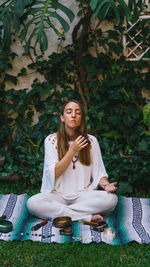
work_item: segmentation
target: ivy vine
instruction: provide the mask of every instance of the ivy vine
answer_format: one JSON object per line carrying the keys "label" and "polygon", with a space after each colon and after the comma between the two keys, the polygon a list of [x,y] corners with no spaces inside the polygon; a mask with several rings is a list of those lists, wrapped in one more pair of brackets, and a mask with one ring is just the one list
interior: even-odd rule
{"label": "ivy vine", "polygon": [[[120,39],[123,29],[121,25],[115,26],[115,30],[110,30],[104,33],[99,26],[94,31],[90,29],[91,10],[91,5],[86,5],[84,9],[85,16],[81,18],[75,27],[72,35],[73,43],[64,48],[60,53],[52,53],[47,60],[42,56],[38,56],[34,62],[27,67],[35,69],[46,78],[42,83],[35,79],[32,85],[32,90],[18,90],[12,89],[5,92],[5,81],[11,81],[16,85],[18,77],[25,75],[27,69],[22,69],[16,77],[6,74],[6,71],[11,68],[11,61],[17,56],[11,52],[8,46],[4,48],[0,55],[0,76],[1,106],[0,113],[2,124],[0,131],[0,139],[1,143],[0,154],[5,157],[5,162],[0,171],[1,177],[8,173],[18,173],[24,182],[25,186],[39,184],[42,176],[43,160],[44,151],[43,146],[44,139],[48,134],[57,130],[59,115],[59,111],[62,103],[69,98],[75,98],[79,100],[84,104],[86,111],[86,117],[89,133],[94,134],[98,139],[101,146],[104,162],[111,181],[118,180],[120,193],[130,193],[136,189],[146,189],[149,182],[150,169],[149,162],[150,152],[149,147],[150,143],[149,124],[149,105],[143,97],[142,99],[141,89],[145,88],[149,91],[149,75],[141,73],[144,66],[148,66],[148,62],[141,61],[135,62],[127,62],[122,55],[122,47]],[[32,123],[35,108],[39,115],[38,121],[34,126]],[[95,52],[96,57],[90,54],[88,50],[92,48]],[[78,30],[82,24],[82,30],[78,37]],[[99,6],[92,6],[95,13]],[[0,41],[2,44],[2,37],[0,34]],[[101,51],[99,47],[105,48]]]}

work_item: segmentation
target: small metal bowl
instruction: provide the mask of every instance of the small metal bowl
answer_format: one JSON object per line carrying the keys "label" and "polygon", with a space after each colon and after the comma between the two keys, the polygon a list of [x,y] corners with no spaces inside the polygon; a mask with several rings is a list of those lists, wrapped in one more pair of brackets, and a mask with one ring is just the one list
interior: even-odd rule
{"label": "small metal bowl", "polygon": [[68,227],[60,229],[59,233],[60,231],[60,235],[64,235],[68,236],[73,235],[72,228],[71,227]]}
{"label": "small metal bowl", "polygon": [[108,224],[105,222],[99,222],[99,226],[95,227],[93,227],[93,229],[94,231],[103,232],[106,227],[108,227]]}
{"label": "small metal bowl", "polygon": [[57,228],[63,228],[68,227],[72,225],[72,221],[71,217],[65,216],[59,216],[61,217],[56,217],[53,221],[54,226]]}
{"label": "small metal bowl", "polygon": [[12,222],[11,222],[7,220],[0,220],[0,232],[5,233],[11,232],[13,228],[13,226]]}

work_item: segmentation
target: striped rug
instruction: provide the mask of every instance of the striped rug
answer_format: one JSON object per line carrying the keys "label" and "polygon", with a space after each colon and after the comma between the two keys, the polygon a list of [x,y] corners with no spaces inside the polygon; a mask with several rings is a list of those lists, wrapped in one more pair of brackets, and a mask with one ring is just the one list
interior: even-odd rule
{"label": "striped rug", "polygon": [[144,243],[146,244],[150,243],[150,199],[145,198],[141,198],[129,197],[118,196],[119,199],[117,207],[107,220],[108,226],[105,231],[101,233],[96,231],[90,226],[84,225],[80,222],[73,222],[72,228],[73,236],[68,236],[60,235],[59,232],[60,229],[54,227],[52,219],[48,223],[36,231],[31,231],[31,228],[36,224],[41,222],[41,220],[29,214],[26,204],[29,195],[25,194],[20,195],[12,194],[6,195],[0,195],[0,216],[6,215],[6,219],[11,221],[13,224],[13,231],[5,234],[0,232],[0,239],[8,241],[13,240],[29,240],[49,243],[54,242],[58,243],[73,242],[79,241],[83,243],[87,243],[96,242],[98,243],[103,242],[114,245],[126,244],[132,241],[135,241],[142,244]]}

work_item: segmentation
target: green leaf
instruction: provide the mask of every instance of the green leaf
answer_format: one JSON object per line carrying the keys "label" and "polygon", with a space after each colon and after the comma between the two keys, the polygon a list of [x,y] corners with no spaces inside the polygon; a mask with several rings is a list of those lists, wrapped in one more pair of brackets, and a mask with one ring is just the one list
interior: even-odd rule
{"label": "green leaf", "polygon": [[47,50],[48,46],[48,39],[45,30],[46,26],[47,27],[46,23],[53,29],[58,36],[64,36],[57,29],[50,19],[52,17],[56,19],[61,25],[65,32],[66,32],[70,29],[69,25],[57,12],[53,12],[48,9],[51,8],[56,8],[62,11],[67,15],[71,22],[73,20],[74,16],[74,14],[66,7],[56,1],[55,3],[51,3],[48,1],[43,5],[43,2],[39,1],[35,1],[33,5],[37,5],[41,3],[43,6],[32,8],[29,10],[28,15],[32,15],[33,17],[25,26],[20,35],[21,42],[25,39],[29,29],[30,25],[35,24],[36,26],[34,30],[30,36],[25,47],[26,54],[27,53],[29,53],[29,49],[31,48],[31,41],[34,36],[36,36],[36,39],[34,45],[34,53],[36,56],[36,47],[39,42],[41,52],[43,53]]}
{"label": "green leaf", "polygon": [[142,151],[142,152],[147,151],[149,145],[148,144],[145,140],[143,140],[138,144],[137,148],[137,152],[138,150],[139,152]]}
{"label": "green leaf", "polygon": [[110,9],[112,8],[115,14],[116,22],[116,24],[119,24],[120,22],[120,11],[117,5],[117,1],[119,3],[121,8],[125,14],[125,15],[128,21],[129,20],[132,18],[131,12],[129,8],[123,0],[116,0],[118,1],[110,0],[105,0],[98,2],[100,1],[96,1],[92,0],[90,4],[92,9],[94,12],[94,16],[97,17],[99,16],[103,18],[104,19],[107,15]]}
{"label": "green leaf", "polygon": [[4,113],[8,113],[12,108],[12,105],[8,104],[5,104],[4,108],[3,106],[3,111]]}
{"label": "green leaf", "polygon": [[45,6],[48,1],[46,0],[45,1],[41,0],[43,1],[37,0],[35,2],[34,0],[34,5],[44,5]]}
{"label": "green leaf", "polygon": [[97,7],[94,13],[94,16],[97,17],[98,15],[102,15],[100,14],[99,13],[101,9],[105,4],[109,4],[109,6],[111,1],[112,3],[112,0],[103,0]]}
{"label": "green leaf", "polygon": [[0,172],[0,178],[6,176],[8,174],[5,172]]}
{"label": "green leaf", "polygon": [[68,23],[58,14],[56,12],[52,12],[48,11],[48,13],[50,16],[55,18],[59,21],[63,28],[66,33],[69,29],[70,28]]}
{"label": "green leaf", "polygon": [[117,26],[120,22],[120,14],[118,10],[118,9],[114,3],[112,3],[112,6],[115,13],[116,22]]}
{"label": "green leaf", "polygon": [[33,0],[16,0],[14,6],[14,11],[18,17],[20,17],[24,14],[24,10],[25,6],[26,6],[32,3],[33,2],[35,1]]}
{"label": "green leaf", "polygon": [[133,192],[133,188],[131,184],[128,182],[121,182],[120,181],[119,186],[117,190],[117,194],[121,194],[132,193]]}
{"label": "green leaf", "polygon": [[91,9],[94,11],[95,10],[97,5],[99,1],[97,0],[91,0],[90,3]]}
{"label": "green leaf", "polygon": [[103,136],[111,138],[113,138],[117,139],[122,137],[120,135],[117,131],[114,130],[110,131],[111,132],[100,134]]}
{"label": "green leaf", "polygon": [[11,42],[11,21],[12,17],[10,13],[8,12],[6,12],[4,17],[2,19],[3,24],[4,28],[4,32],[3,41],[4,39],[3,43],[3,47],[5,47],[5,46],[10,44]]}
{"label": "green leaf", "polygon": [[102,111],[98,113],[97,112],[96,116],[100,122],[101,120],[102,122],[102,118],[104,117],[104,111]]}
{"label": "green leaf", "polygon": [[37,19],[37,17],[33,17],[25,26],[21,32],[20,37],[21,42],[25,40],[28,30],[31,24],[32,25]]}
{"label": "green leaf", "polygon": [[17,77],[9,74],[5,74],[4,82],[5,81],[10,81],[16,85],[17,83]]}
{"label": "green leaf", "polygon": [[72,22],[75,16],[73,12],[68,8],[57,1],[53,1],[52,6],[53,8],[58,9],[65,13],[68,17],[70,21],[71,22]]}
{"label": "green leaf", "polygon": [[34,37],[37,30],[37,28],[34,28],[34,29],[29,38],[25,46],[25,53],[28,54],[29,54],[29,51],[31,47],[31,41],[33,37],[33,35]]}
{"label": "green leaf", "polygon": [[39,14],[42,15],[42,8],[40,7],[33,7],[28,11],[28,15],[32,15],[32,16],[36,15],[36,12],[38,17]]}
{"label": "green leaf", "polygon": [[120,4],[120,5],[123,9],[125,13],[126,17],[128,21],[131,20],[132,16],[131,12],[129,8],[125,2],[124,0],[117,0]]}
{"label": "green leaf", "polygon": [[62,33],[55,28],[55,27],[51,22],[48,16],[47,20],[46,20],[48,25],[55,31],[56,35],[60,37],[63,36],[63,33]]}
{"label": "green leaf", "polygon": [[31,4],[31,3],[35,1],[33,0],[24,0],[24,6]]}
{"label": "green leaf", "polygon": [[30,181],[32,185],[35,185],[36,184],[36,180],[33,178],[31,178]]}
{"label": "green leaf", "polygon": [[21,149],[25,152],[29,151],[26,149],[28,148],[26,148],[22,146],[17,146],[16,149]]}
{"label": "green leaf", "polygon": [[3,3],[0,7],[0,17],[3,17],[5,13],[6,14],[9,13],[9,9],[12,8],[13,10],[13,6],[14,2],[13,1],[11,2],[7,5],[5,6]]}
{"label": "green leaf", "polygon": [[150,127],[150,102],[146,104],[143,109],[143,113],[144,123],[148,126]]}
{"label": "green leaf", "polygon": [[107,5],[106,5],[102,8],[101,13],[102,18],[104,18],[105,19],[108,13],[111,6],[111,4]]}
{"label": "green leaf", "polygon": [[40,50],[43,52],[47,50],[48,46],[48,41],[45,31],[42,31],[38,33],[38,41],[40,45]]}
{"label": "green leaf", "polygon": [[20,0],[16,0],[14,6],[14,11],[17,15],[19,17],[23,15],[24,11],[24,1]]}
{"label": "green leaf", "polygon": [[20,27],[20,21],[17,15],[16,14],[15,12],[14,15],[14,27],[16,31],[19,31]]}

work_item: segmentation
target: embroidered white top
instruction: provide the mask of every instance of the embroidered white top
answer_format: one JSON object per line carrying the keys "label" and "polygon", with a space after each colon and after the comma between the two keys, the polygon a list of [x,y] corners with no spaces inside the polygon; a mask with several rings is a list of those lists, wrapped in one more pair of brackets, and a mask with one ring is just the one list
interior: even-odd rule
{"label": "embroidered white top", "polygon": [[41,192],[57,192],[61,194],[65,199],[74,199],[79,196],[81,192],[88,190],[95,190],[97,187],[99,182],[102,177],[109,177],[105,169],[102,158],[99,144],[96,138],[92,135],[88,135],[89,140],[90,138],[92,148],[91,149],[91,154],[92,164],[89,166],[82,165],[78,159],[75,164],[75,169],[73,169],[73,165],[72,160],[68,167],[62,175],[55,180],[55,165],[58,161],[57,144],[57,138],[56,134],[51,134],[46,137],[44,145],[45,145],[45,152],[44,165]]}

